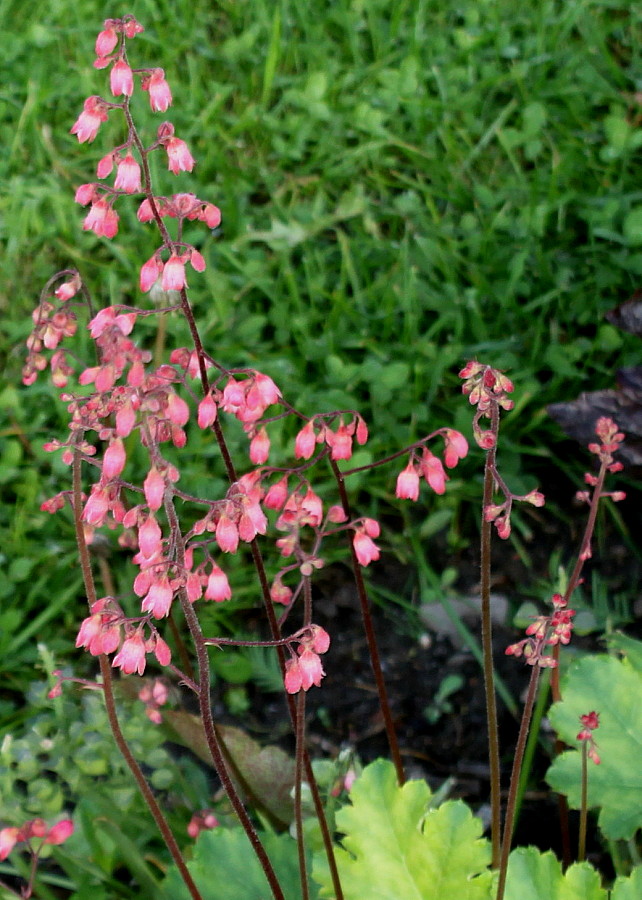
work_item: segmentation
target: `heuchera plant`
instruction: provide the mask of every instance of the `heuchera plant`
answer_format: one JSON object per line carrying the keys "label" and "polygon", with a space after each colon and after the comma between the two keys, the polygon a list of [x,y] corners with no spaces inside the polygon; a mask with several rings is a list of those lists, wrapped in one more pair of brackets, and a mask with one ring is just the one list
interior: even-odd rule
{"label": "heuchera plant", "polygon": [[[97,39],[95,68],[109,70],[110,98],[89,96],[70,132],[82,143],[94,142],[106,120],[121,117],[124,140],[99,159],[95,180],[78,187],[75,200],[87,210],[82,228],[109,240],[118,233],[120,206],[136,196],[138,222],[156,228],[159,244],[149,259],[140,261],[139,289],[166,304],[152,308],[112,305],[95,312],[87,284],[75,269],[56,274],[45,287],[34,315],[23,379],[28,386],[47,369],[69,412],[69,436],[47,443],[71,468],[73,484],[42,504],[48,512],[72,509],[88,607],[75,642],[98,659],[102,691],[112,732],[167,845],[175,866],[168,877],[172,897],[237,896],[221,892],[238,835],[224,837],[210,808],[195,809],[188,832],[199,841],[190,867],[121,731],[114,696],[112,669],[141,676],[150,665],[181,682],[196,695],[205,745],[256,860],[241,863],[247,883],[268,884],[274,898],[316,896],[304,843],[302,785],[309,787],[324,852],[315,856],[314,874],[323,896],[339,898],[390,897],[468,897],[530,896],[517,856],[508,864],[519,777],[540,671],[557,668],[559,648],[571,638],[573,610],[567,607],[590,551],[591,537],[607,471],[618,470],[613,455],[623,437],[609,419],[597,423],[599,474],[588,476],[589,521],[576,566],[564,595],[555,595],[551,614],[540,616],[506,652],[527,661],[532,672],[503,824],[490,621],[490,540],[493,526],[503,540],[510,535],[512,505],[517,501],[543,506],[543,494],[512,495],[495,464],[501,411],[511,410],[513,385],[503,373],[473,360],[462,369],[463,391],[475,409],[472,433],[486,455],[482,524],[482,628],[491,768],[492,829],[490,846],[481,836],[481,824],[461,802],[430,808],[430,793],[423,783],[406,783],[383,678],[362,569],[380,557],[378,521],[353,512],[345,484],[350,475],[399,459],[405,463],[396,480],[396,497],[417,501],[423,481],[438,495],[445,491],[449,473],[468,452],[467,440],[456,430],[445,427],[370,465],[349,468],[354,445],[368,441],[367,425],[357,410],[301,412],[287,402],[270,376],[254,368],[228,368],[205,350],[188,294],[188,281],[207,267],[197,228],[217,229],[222,217],[217,205],[188,192],[162,194],[151,178],[150,155],[162,155],[171,177],[192,171],[196,160],[171,123],[163,120],[149,140],[133,119],[129,100],[138,88],[147,93],[152,113],[167,113],[173,95],[161,67],[131,68],[127,44],[144,30],[132,16],[107,20]],[[352,787],[352,804],[337,815],[337,825],[345,837],[337,851],[304,740],[306,691],[321,687],[332,635],[315,623],[311,579],[324,566],[323,545],[337,538],[346,538],[392,758],[368,768]],[[252,644],[275,648],[296,741],[294,803],[299,887],[290,889],[287,836],[259,835],[237,789],[211,711],[209,649]],[[203,633],[202,604],[227,602],[233,595],[224,557],[247,546],[270,635],[269,641],[252,642]],[[189,468],[176,463],[196,427],[216,444],[229,487],[221,496],[203,496],[190,491]],[[103,567],[97,585],[91,551],[98,528],[114,528],[137,569],[130,596],[116,596]],[[134,340],[138,320],[172,312],[185,318],[192,345],[171,348],[167,361],[158,362]],[[74,828],[66,819],[49,829],[40,820],[0,831],[0,853],[4,859],[18,842],[61,843]],[[85,316],[96,359],[83,366],[69,350],[68,342]],[[276,429],[294,424],[293,461],[271,461],[271,437]],[[589,705],[581,715],[585,785],[587,757],[599,763],[593,736],[599,718]],[[150,720],[159,722],[168,691],[159,679],[140,693]],[[226,437],[227,422],[236,419],[247,437],[247,457],[233,458]],[[316,492],[313,478],[319,464],[332,473],[338,493],[329,502]],[[136,481],[132,459],[134,446],[145,451],[146,475]],[[184,663],[187,634],[196,670]],[[567,885],[578,875],[562,874],[558,864],[555,878]],[[272,544],[280,560],[269,575]],[[561,701],[559,681],[553,678],[554,699]],[[436,437],[444,441],[441,455],[433,447]],[[50,695],[61,691],[62,676]]]}

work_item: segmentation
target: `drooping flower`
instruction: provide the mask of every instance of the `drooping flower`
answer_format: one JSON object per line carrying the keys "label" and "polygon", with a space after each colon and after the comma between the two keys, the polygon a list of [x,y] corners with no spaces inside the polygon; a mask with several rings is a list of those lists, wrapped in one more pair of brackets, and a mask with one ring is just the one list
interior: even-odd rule
{"label": "drooping flower", "polygon": [[120,667],[125,674],[132,674],[137,671],[139,675],[143,675],[146,665],[146,651],[144,639],[139,631],[134,631],[131,635],[126,638],[119,652],[114,658],[112,662],[112,667]]}
{"label": "drooping flower", "polygon": [[185,271],[185,262],[182,256],[172,254],[169,259],[164,265],[162,275],[161,287],[163,291],[180,291],[187,286]]}
{"label": "drooping flower", "polygon": [[357,559],[361,566],[367,566],[370,562],[378,559],[380,555],[379,549],[369,535],[359,529],[355,531],[353,539],[353,544]]}
{"label": "drooping flower", "polygon": [[313,420],[310,420],[298,433],[295,442],[295,458],[308,460],[314,452],[316,441],[316,437]]}
{"label": "drooping flower", "polygon": [[150,259],[145,262],[141,268],[140,275],[140,288],[142,292],[147,292],[151,289],[163,272],[163,262],[154,254]]}
{"label": "drooping flower", "polygon": [[165,145],[168,156],[168,169],[174,174],[178,174],[180,171],[191,172],[195,164],[195,161],[190,152],[186,143],[180,139],[175,137],[171,137],[166,141]]}
{"label": "drooping flower", "polygon": [[104,199],[100,199],[93,203],[83,223],[83,230],[91,230],[98,236],[104,236],[108,238],[114,237],[118,230],[118,225],[119,219],[118,215],[108,202]]}
{"label": "drooping flower", "polygon": [[409,462],[405,469],[398,475],[396,486],[396,497],[402,499],[410,499],[416,501],[419,496],[419,486],[420,482],[419,475],[413,462]]}
{"label": "drooping flower", "polygon": [[124,95],[130,97],[133,93],[134,86],[132,70],[122,58],[116,62],[112,68],[110,75],[110,87],[114,96]]}
{"label": "drooping flower", "polygon": [[206,586],[204,595],[205,599],[220,602],[230,599],[232,595],[231,589],[226,575],[218,565],[213,564]]}
{"label": "drooping flower", "polygon": [[96,56],[101,58],[106,57],[115,49],[118,39],[117,34],[113,27],[107,25],[98,35],[95,44],[95,48]]}
{"label": "drooping flower", "polygon": [[76,135],[80,143],[87,142],[92,142],[95,138],[101,123],[107,121],[107,108],[103,100],[97,96],[91,96],[84,101],[83,111],[70,130],[70,133]]}
{"label": "drooping flower", "polygon": [[250,444],[249,456],[251,461],[256,465],[260,465],[264,463],[268,460],[270,449],[270,440],[266,430],[263,426],[253,438]]}
{"label": "drooping flower", "polygon": [[163,68],[158,68],[153,70],[150,74],[142,79],[141,84],[141,88],[149,92],[150,104],[152,111],[159,112],[164,112],[172,102],[172,96],[170,88],[165,78],[165,74]]}
{"label": "drooping flower", "polygon": [[126,193],[131,194],[141,192],[141,169],[139,164],[131,154],[127,154],[118,164],[117,173],[114,186],[117,190],[122,190]]}

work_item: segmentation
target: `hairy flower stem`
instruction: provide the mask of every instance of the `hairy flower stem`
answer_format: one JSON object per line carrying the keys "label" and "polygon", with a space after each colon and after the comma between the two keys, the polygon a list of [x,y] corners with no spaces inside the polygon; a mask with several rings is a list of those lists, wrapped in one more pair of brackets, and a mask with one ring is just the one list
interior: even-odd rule
{"label": "hairy flower stem", "polygon": [[[403,785],[406,779],[395,728],[382,670],[378,646],[371,613],[369,600],[362,573],[352,542],[351,549],[352,566],[360,604],[363,623],[370,656],[371,667],[374,675],[381,709],[384,719],[389,747],[395,768],[399,786]],[[330,464],[338,487],[342,508],[348,520],[352,518],[352,514],[343,476],[335,461],[330,459]]]}
{"label": "hairy flower stem", "polygon": [[[564,595],[564,600],[568,603],[579,583],[582,570],[590,548],[596,521],[598,509],[608,465],[603,461],[601,465],[593,491],[591,499],[590,509],[579,552]],[[572,857],[568,802],[566,796],[558,793],[558,812],[560,823],[562,850],[562,859],[565,870],[572,863]],[[556,665],[551,674],[551,693],[553,702],[559,702],[562,698],[560,686],[559,666]],[[564,751],[564,742],[557,738],[554,747],[554,755],[557,756]],[[560,645],[556,644],[553,649],[553,658],[559,663]]]}
{"label": "hairy flower stem", "polygon": [[[131,772],[186,886],[193,900],[204,900],[192,878],[173,833],[167,822],[157,801],[127,743],[121,730],[114,698],[111,668],[107,656],[102,653],[99,658],[107,716],[115,742]],[[82,521],[82,499],[81,456],[79,450],[75,450],[73,462],[73,494],[72,499],[76,539],[86,596],[90,609],[97,599],[88,547],[85,539]]]}
{"label": "hairy flower stem", "polygon": [[496,405],[492,408],[491,429],[495,437],[495,444],[487,451],[485,463],[482,510],[481,533],[481,619],[483,663],[489,755],[491,806],[491,826],[492,860],[493,867],[498,867],[500,856],[501,832],[501,790],[497,706],[495,690],[492,639],[492,624],[490,603],[491,583],[491,537],[492,523],[485,520],[484,511],[492,504],[494,485],[494,474],[496,462],[496,443],[499,426],[499,412]]}
{"label": "hairy flower stem", "polygon": [[506,809],[499,867],[499,875],[496,900],[503,900],[505,890],[507,870],[512,838],[520,777],[531,720],[536,697],[539,678],[541,670],[536,664],[532,669],[515,752]]}
{"label": "hairy flower stem", "polygon": [[[330,871],[336,900],[343,900],[343,894],[335,858],[332,837],[328,826],[322,801],[307,749],[304,745],[303,754],[306,780],[310,787],[317,818],[320,824],[324,848]],[[280,641],[282,637],[270,595],[270,590],[262,554],[258,542],[255,537],[250,543],[254,566],[259,580],[264,606],[273,640]],[[181,309],[188,323],[199,363],[199,372],[203,393],[207,394],[210,388],[206,365],[205,353],[190,303],[185,288],[181,292]],[[217,418],[212,427],[231,484],[237,481],[237,474],[220,424]],[[289,713],[295,732],[297,731],[297,717],[294,697],[287,695]],[[279,645],[277,652],[281,673],[285,675],[285,656],[283,648]],[[166,229],[159,215],[158,220],[160,227]]]}
{"label": "hairy flower stem", "polygon": [[[206,740],[215,769],[230,802],[239,820],[262,867],[275,900],[285,900],[278,878],[229,774],[222,748],[217,735],[212,713],[210,693],[210,669],[208,651],[197,616],[184,587],[179,590],[178,596],[196,652],[198,671],[198,694],[200,714]],[[176,510],[171,499],[166,497],[164,507],[176,549],[177,563],[181,568],[185,568],[184,545],[180,531],[180,526]]]}
{"label": "hairy flower stem", "polygon": [[301,788],[303,777],[303,767],[305,743],[305,701],[306,695],[304,691],[299,691],[296,700],[296,745],[295,768],[295,794],[294,799],[295,821],[302,900],[309,900],[309,895],[306,864],[303,825]]}
{"label": "hairy flower stem", "polygon": [[[317,817],[321,827],[324,847],[330,870],[337,900],[343,900],[343,893],[341,888],[331,835],[328,827],[322,802],[307,750],[303,741],[303,756],[307,782],[310,786]],[[251,541],[251,552],[260,585],[271,633],[274,640],[281,640],[281,634],[270,597],[269,585],[261,551],[256,538]],[[181,292],[181,308],[188,324],[199,363],[199,374],[204,395],[209,392],[210,387],[207,373],[204,348],[185,288]],[[237,474],[218,418],[212,426],[223,460],[230,483],[237,481]],[[288,706],[291,719],[296,733],[298,726],[298,721],[294,699],[288,695]],[[285,655],[282,647],[278,647],[277,652],[282,673],[285,674]],[[207,652],[203,645],[206,660]],[[208,696],[208,709],[211,716]]]}
{"label": "hairy flower stem", "polygon": [[578,850],[577,861],[583,863],[586,853],[586,839],[587,827],[588,805],[588,742],[584,741],[582,747],[581,790],[581,798],[579,828]]}

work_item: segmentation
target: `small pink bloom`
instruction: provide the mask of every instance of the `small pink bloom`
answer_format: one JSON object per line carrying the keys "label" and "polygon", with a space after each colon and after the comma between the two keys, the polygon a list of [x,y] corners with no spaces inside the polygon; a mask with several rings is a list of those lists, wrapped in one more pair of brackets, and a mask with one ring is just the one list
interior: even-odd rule
{"label": "small pink bloom", "polygon": [[454,468],[458,463],[459,459],[463,459],[468,454],[468,444],[465,438],[461,433],[451,429],[447,429],[445,433],[445,447],[444,460],[447,468]]}
{"label": "small pink bloom", "polygon": [[149,471],[145,479],[143,487],[146,500],[149,507],[153,512],[157,510],[162,506],[166,486],[165,480],[156,468],[152,467]]}
{"label": "small pink bloom", "polygon": [[157,619],[163,618],[168,615],[172,604],[174,593],[169,582],[167,575],[162,575],[153,581],[148,592],[141,605],[142,612],[150,612]]}
{"label": "small pink bloom", "polygon": [[136,420],[136,414],[131,403],[127,402],[120,408],[116,414],[116,432],[119,437],[127,437],[134,428]]}
{"label": "small pink bloom", "polygon": [[318,687],[321,683],[321,679],[325,675],[320,658],[316,653],[309,649],[305,649],[300,653],[299,660],[299,668],[301,675],[301,686],[305,692],[314,685]]}
{"label": "small pink bloom", "polygon": [[131,194],[136,193],[141,191],[141,169],[139,164],[131,154],[127,154],[123,159],[119,161],[114,187],[118,190],[122,190],[126,193]]}
{"label": "small pink bloom", "polygon": [[173,254],[165,264],[163,269],[161,286],[164,292],[169,290],[179,291],[187,286],[185,274],[185,263],[181,257]]}
{"label": "small pink bloom", "polygon": [[215,229],[220,225],[221,219],[221,212],[219,208],[211,203],[205,204],[201,217],[199,216],[207,225],[211,229]]}
{"label": "small pink bloom", "polygon": [[356,432],[356,437],[358,445],[363,445],[367,442],[368,438],[368,430],[365,422],[359,415],[357,419]]}
{"label": "small pink bloom", "polygon": [[79,203],[80,205],[85,206],[97,199],[99,195],[98,194],[94,183],[82,184],[76,191],[75,196],[75,202]]}
{"label": "small pink bloom", "polygon": [[108,118],[104,101],[99,96],[91,96],[85,100],[83,111],[69,132],[76,135],[80,143],[87,142],[92,142],[95,138],[101,123],[107,121]]}
{"label": "small pink bloom", "polygon": [[201,575],[197,572],[190,572],[187,576],[185,584],[186,593],[190,602],[193,603],[202,597],[203,593],[203,588]]}
{"label": "small pink bloom", "polygon": [[134,87],[132,70],[125,61],[121,59],[116,62],[112,68],[110,75],[110,84],[111,90],[114,96],[121,96],[119,95],[132,96]]}
{"label": "small pink bloom", "polygon": [[18,841],[19,831],[18,827],[6,827],[0,830],[0,861],[5,860],[11,852]]}
{"label": "small pink bloom", "polygon": [[218,544],[222,551],[234,553],[238,547],[239,535],[237,525],[227,516],[222,513],[216,526],[215,536]]}
{"label": "small pink bloom", "polygon": [[163,272],[163,264],[155,254],[150,259],[145,262],[141,268],[140,275],[140,288],[142,292],[147,292],[151,289]]}
{"label": "small pink bloom", "polygon": [[250,408],[260,407],[265,408],[278,402],[281,397],[281,392],[270,377],[256,370],[253,374],[252,385],[248,392],[247,403]]}
{"label": "small pink bloom", "polygon": [[68,819],[64,819],[59,822],[50,828],[45,837],[45,844],[58,845],[63,843],[73,834],[74,828],[72,820]]}
{"label": "small pink bloom", "polygon": [[311,420],[298,432],[295,443],[295,457],[298,459],[309,459],[314,452],[316,442],[316,438],[313,421]]}
{"label": "small pink bloom", "polygon": [[112,151],[100,160],[97,166],[97,178],[104,179],[112,172],[114,164],[114,154]]}
{"label": "small pink bloom", "polygon": [[199,404],[197,421],[199,428],[208,428],[213,424],[217,416],[217,406],[210,392],[208,393]]}
{"label": "small pink bloom", "polygon": [[149,91],[150,104],[152,111],[159,112],[164,112],[172,102],[172,96],[170,88],[165,78],[165,74],[163,68],[157,68],[152,71],[149,76],[142,79],[141,85],[142,89]]}
{"label": "small pink bloom", "polygon": [[101,526],[104,522],[109,510],[109,499],[105,490],[99,486],[94,485],[82,513],[82,520],[92,526]]}
{"label": "small pink bloom", "polygon": [[268,509],[281,509],[287,500],[288,494],[288,481],[287,476],[285,476],[270,487],[263,502]]}
{"label": "small pink bloom", "polygon": [[128,16],[124,22],[123,31],[127,39],[133,39],[138,34],[144,32],[144,27],[138,23],[138,21],[132,16]]}
{"label": "small pink bloom", "polygon": [[177,174],[181,171],[191,172],[196,162],[191,155],[186,143],[180,139],[175,137],[170,137],[165,144],[168,156],[168,168],[172,173]]}
{"label": "small pink bloom", "polygon": [[136,631],[133,634],[126,638],[119,652],[114,658],[112,662],[112,667],[120,667],[125,674],[132,674],[137,671],[139,675],[143,675],[146,665],[146,653],[145,642],[140,632]]}
{"label": "small pink bloom", "polygon": [[402,499],[409,499],[416,501],[419,496],[419,487],[420,479],[414,464],[415,463],[409,462],[405,469],[398,475],[396,486],[396,497]]}
{"label": "small pink bloom", "polygon": [[255,465],[259,465],[263,464],[268,460],[270,449],[270,440],[265,428],[261,428],[251,441],[249,453],[250,459]]}
{"label": "small pink bloom", "polygon": [[[158,634],[153,641],[153,651],[156,658],[160,665],[165,666],[169,665],[171,661],[171,651],[169,646]],[[154,702],[161,706],[167,699],[167,691],[165,687],[162,683],[158,682],[154,684]]]}
{"label": "small pink bloom", "polygon": [[213,563],[211,572],[208,578],[207,584],[204,595],[205,599],[220,602],[230,599],[232,595],[231,589],[227,577],[220,567]]}
{"label": "small pink bloom", "polygon": [[287,605],[290,603],[293,593],[291,589],[285,585],[279,577],[277,577],[270,588],[270,597],[273,602]]}
{"label": "small pink bloom", "polygon": [[376,519],[370,518],[363,518],[363,528],[368,536],[372,538],[377,538],[380,533],[380,526]]}
{"label": "small pink bloom", "polygon": [[108,479],[112,479],[118,477],[123,470],[126,462],[126,455],[124,445],[121,439],[118,438],[111,441],[103,457],[103,475]]}
{"label": "small pink bloom", "polygon": [[441,460],[435,456],[425,447],[422,455],[421,464],[422,474],[430,486],[439,496],[445,492],[445,483],[447,479]]}
{"label": "small pink bloom", "polygon": [[379,549],[368,535],[361,531],[357,531],[354,536],[353,543],[358,562],[363,566],[367,566],[370,562],[378,559],[380,555]]}
{"label": "small pink bloom", "polygon": [[326,429],[324,434],[326,442],[331,449],[331,457],[333,460],[350,459],[352,455],[352,437],[342,420],[337,431],[335,434],[330,429]]}
{"label": "small pink bloom", "polygon": [[137,217],[140,222],[145,223],[153,220],[154,218],[153,210],[148,198],[145,198],[141,203],[137,212]]}
{"label": "small pink bloom", "polygon": [[167,417],[173,424],[181,427],[187,423],[189,419],[190,412],[188,404],[176,394],[172,390],[167,397],[166,412]]}
{"label": "small pink bloom", "polygon": [[146,519],[142,526],[138,529],[138,538],[139,546],[142,556],[147,559],[151,558],[157,552],[161,550],[162,546],[161,540],[162,536],[161,530],[154,516],[150,515]]}
{"label": "small pink bloom", "polygon": [[312,636],[311,648],[315,653],[322,654],[328,651],[330,644],[330,636],[321,626],[315,625],[311,625],[310,628]]}
{"label": "small pink bloom", "polygon": [[83,230],[92,230],[96,235],[111,238],[115,236],[118,230],[118,223],[119,219],[118,215],[105,199],[100,199],[93,203],[83,223]]}
{"label": "small pink bloom", "polygon": [[116,31],[111,27],[107,27],[98,34],[95,45],[96,56],[101,57],[106,57],[115,49],[118,39]]}
{"label": "small pink bloom", "polygon": [[195,271],[199,272],[203,272],[206,267],[206,263],[204,258],[201,253],[196,250],[192,248],[190,255],[190,262]]}
{"label": "small pink bloom", "polygon": [[302,686],[302,674],[298,659],[290,658],[285,662],[285,675],[284,682],[286,691],[291,694],[298,693]]}

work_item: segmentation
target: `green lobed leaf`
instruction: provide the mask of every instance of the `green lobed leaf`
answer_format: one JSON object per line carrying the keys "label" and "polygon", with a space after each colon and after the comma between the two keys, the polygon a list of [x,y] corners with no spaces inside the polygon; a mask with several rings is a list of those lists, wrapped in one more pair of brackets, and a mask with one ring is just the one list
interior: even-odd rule
{"label": "green lobed leaf", "polygon": [[610,900],[638,900],[642,895],[642,867],[638,867],[633,871],[629,877],[619,877],[616,881],[614,885]]}
{"label": "green lobed leaf", "polygon": [[[384,760],[379,760],[366,767],[351,790],[351,804],[338,811],[336,817],[337,829],[345,834],[336,855],[341,880],[346,900],[428,900],[455,897],[459,900],[488,900],[492,873],[486,870],[490,860],[489,843],[481,837],[482,825],[462,801],[449,801],[436,809],[427,809],[431,791],[424,781],[411,781],[398,788],[393,764]],[[315,856],[314,877],[322,886],[321,897],[333,897],[331,880],[323,857],[319,853]]]}
{"label": "green lobed leaf", "polygon": [[563,874],[561,864],[552,852],[541,853],[535,846],[515,849],[510,855],[508,868],[505,900],[582,900],[607,900],[607,892],[601,887],[599,873],[588,863],[574,864]]}
{"label": "green lobed leaf", "polygon": [[[272,895],[267,880],[244,831],[240,828],[230,829],[221,827],[213,830],[201,832],[196,841],[193,860],[187,865],[204,900],[265,900]],[[262,832],[260,838],[273,866],[285,896],[289,900],[300,900],[301,896],[296,842],[287,834],[277,835],[271,832]],[[175,900],[190,900],[190,895],[176,867],[172,866],[163,885],[168,896]],[[311,900],[318,897],[317,889],[313,886],[310,892]]]}
{"label": "green lobed leaf", "polygon": [[[576,736],[580,729],[579,716],[594,710],[600,714],[600,724],[594,735],[601,764],[588,763],[588,807],[600,807],[598,822],[606,837],[612,840],[629,839],[642,824],[642,770],[639,764],[642,753],[642,710],[639,700],[642,690],[642,675],[627,662],[604,656],[593,656],[573,663],[562,683],[562,701],[551,707],[550,720],[562,740],[578,747]],[[581,793],[581,754],[576,748],[560,754],[548,771],[547,780],[554,790],[566,795],[572,808],[579,808]]]}

